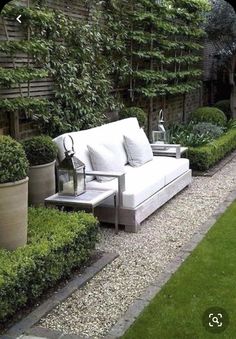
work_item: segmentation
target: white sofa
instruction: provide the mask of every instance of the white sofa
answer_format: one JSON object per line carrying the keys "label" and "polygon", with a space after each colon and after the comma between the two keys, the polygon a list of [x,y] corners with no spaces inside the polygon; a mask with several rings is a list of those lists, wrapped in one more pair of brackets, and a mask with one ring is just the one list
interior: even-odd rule
{"label": "white sofa", "polygon": [[[119,190],[119,203],[120,207],[119,214],[119,224],[125,225],[125,230],[129,232],[136,232],[141,222],[145,219],[157,209],[185,187],[191,183],[192,177],[188,159],[160,156],[153,156],[153,159],[138,167],[132,167],[127,162],[127,154],[124,145],[124,135],[131,133],[136,134],[140,129],[136,118],[128,118],[90,129],[76,132],[69,133],[72,137],[74,141],[74,147],[76,155],[81,161],[85,163],[86,171],[90,174],[97,174],[92,166],[90,156],[87,145],[95,144],[106,145],[111,151],[114,146],[114,151],[124,164],[124,172],[112,172],[115,176],[114,180],[99,182],[96,177],[91,175],[87,177],[87,188],[114,189]],[[96,208],[96,214],[101,222],[114,223],[114,209],[112,200],[107,199],[103,205]],[[63,139],[67,135],[64,134],[54,139],[59,149],[59,160],[61,161],[64,157]],[[172,145],[172,147],[180,148],[180,145]],[[155,144],[151,146],[155,149]]]}

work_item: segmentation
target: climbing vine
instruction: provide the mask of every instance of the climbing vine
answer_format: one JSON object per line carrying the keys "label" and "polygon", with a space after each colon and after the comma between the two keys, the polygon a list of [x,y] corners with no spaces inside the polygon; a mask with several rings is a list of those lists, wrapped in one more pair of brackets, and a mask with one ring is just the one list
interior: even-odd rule
{"label": "climbing vine", "polygon": [[101,33],[100,24],[101,7],[94,4],[90,20],[82,22],[69,18],[60,11],[52,10],[35,2],[35,8],[8,6],[2,15],[11,18],[20,13],[26,29],[30,31],[31,40],[22,42],[10,41],[1,42],[0,51],[12,56],[19,51],[30,54],[34,58],[35,67],[20,68],[9,70],[0,68],[0,86],[10,86],[17,83],[48,77],[54,81],[54,99],[35,100],[31,98],[18,98],[10,100],[3,100],[0,104],[0,108],[14,111],[18,107],[22,111],[24,106],[27,113],[32,112],[32,117],[38,121],[45,132],[54,135],[68,131],[87,128],[99,125],[104,121],[105,117],[104,113],[108,110],[113,110],[120,106],[111,93],[113,86],[111,78],[112,68],[103,52],[104,44],[104,37]]}
{"label": "climbing vine", "polygon": [[[112,12],[113,20],[116,24],[118,16],[119,21],[123,21],[123,25],[127,35],[123,58],[127,60],[126,85],[129,89],[131,100],[135,101],[141,96],[149,102],[149,118],[154,110],[154,99],[160,96],[164,98],[168,95],[184,94],[193,91],[201,85],[201,67],[199,63],[201,59],[200,53],[204,35],[202,25],[204,18],[204,14],[209,8],[207,1],[201,0],[170,0],[156,1],[152,0],[126,1],[114,0],[110,2],[116,10]],[[149,131],[151,128],[151,119],[149,119]]]}
{"label": "climbing vine", "polygon": [[[49,9],[46,5],[46,1],[34,1],[34,8],[7,6],[3,13],[4,17],[14,17],[20,13],[26,29],[31,39],[20,42],[14,41],[0,42],[0,52],[11,56],[20,51],[31,55],[35,63],[34,69],[30,66],[22,69],[8,70],[0,69],[0,86],[11,86],[12,84],[47,77],[52,78],[54,83],[54,98],[35,101],[31,98],[22,98],[20,105],[20,98],[2,101],[0,106],[12,110],[16,108],[18,103],[22,111],[23,105],[50,135],[54,135],[67,131],[92,127],[101,124],[104,120],[106,111],[118,109],[121,105],[111,90],[120,88],[129,91],[131,99],[135,101],[140,96],[149,101],[149,113],[154,112],[153,101],[156,97],[187,93],[197,88],[200,84],[201,70],[199,65],[200,57],[199,52],[202,47],[201,41],[204,34],[202,29],[203,13],[209,9],[206,0],[140,0],[136,1],[116,0],[94,1],[90,0],[86,2],[90,9],[90,20],[74,20],[59,11]],[[34,110],[29,108],[33,105]]]}

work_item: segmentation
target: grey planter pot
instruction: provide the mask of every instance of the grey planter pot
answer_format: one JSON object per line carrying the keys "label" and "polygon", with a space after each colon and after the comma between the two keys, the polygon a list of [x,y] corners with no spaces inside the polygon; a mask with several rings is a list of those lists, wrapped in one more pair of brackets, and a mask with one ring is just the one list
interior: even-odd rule
{"label": "grey planter pot", "polygon": [[39,206],[43,204],[44,204],[44,199],[51,195],[55,193],[55,161],[52,162],[47,164],[29,167],[29,204],[35,206]]}
{"label": "grey planter pot", "polygon": [[19,247],[26,245],[27,241],[28,210],[28,176],[24,179],[19,181],[1,184],[0,185],[0,248],[4,248],[8,250],[14,250]]}

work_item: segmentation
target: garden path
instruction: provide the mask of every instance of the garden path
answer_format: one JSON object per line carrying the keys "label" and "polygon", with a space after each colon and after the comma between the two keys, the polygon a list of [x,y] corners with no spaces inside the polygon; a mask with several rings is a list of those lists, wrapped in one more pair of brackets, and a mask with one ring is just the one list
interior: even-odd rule
{"label": "garden path", "polygon": [[184,190],[146,220],[137,234],[131,234],[121,231],[116,236],[113,229],[102,228],[100,241],[97,248],[104,251],[114,251],[119,253],[119,257],[92,279],[85,287],[78,291],[56,308],[41,321],[40,326],[61,331],[65,333],[73,333],[94,338],[103,337],[118,320],[127,309],[130,304],[155,280],[185,244],[189,241],[193,234],[213,213],[216,208],[236,186],[236,156],[212,177],[194,177],[191,187]]}

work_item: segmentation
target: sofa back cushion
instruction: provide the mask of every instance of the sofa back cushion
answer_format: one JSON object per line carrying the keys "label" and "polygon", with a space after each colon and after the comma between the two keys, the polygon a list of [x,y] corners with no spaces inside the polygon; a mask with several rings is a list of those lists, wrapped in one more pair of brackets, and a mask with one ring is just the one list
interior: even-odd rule
{"label": "sofa back cushion", "polygon": [[[124,135],[132,131],[134,132],[139,130],[139,126],[138,122],[136,118],[129,118],[110,123],[97,127],[86,130],[78,131],[76,132],[66,133],[55,138],[54,141],[58,146],[59,150],[58,160],[61,161],[65,158],[64,152],[63,141],[66,135],[71,135],[74,141],[74,145],[75,155],[85,164],[87,172],[93,170],[91,162],[87,145],[98,144],[102,144],[108,146],[114,144],[116,145],[116,152],[119,148],[119,155],[122,160],[121,161],[124,166],[127,162],[127,156],[124,147]],[[87,182],[95,178],[93,177],[87,177]]]}
{"label": "sofa back cushion", "polygon": [[124,143],[128,158],[128,161],[131,166],[136,167],[140,166],[153,159],[153,153],[150,145],[146,135],[142,128],[140,129],[134,133],[131,130],[128,135],[124,135]]}
{"label": "sofa back cushion", "polygon": [[[96,144],[92,145],[88,145],[87,147],[88,147],[91,163],[94,171],[111,172],[125,172],[125,167],[121,160],[121,158],[119,158],[119,154],[115,154],[114,149],[111,149],[105,145],[101,144]],[[96,179],[100,182],[105,181],[109,181],[114,179],[114,177],[113,177],[96,176]]]}

